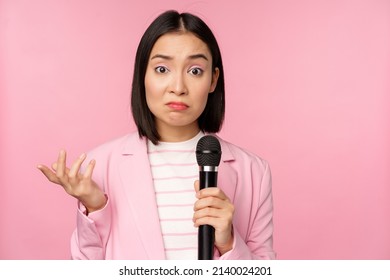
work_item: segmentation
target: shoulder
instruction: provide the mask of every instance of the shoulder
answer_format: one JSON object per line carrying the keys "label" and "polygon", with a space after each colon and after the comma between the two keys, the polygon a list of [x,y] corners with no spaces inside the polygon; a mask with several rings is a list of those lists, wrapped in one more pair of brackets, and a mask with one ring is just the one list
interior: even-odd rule
{"label": "shoulder", "polygon": [[121,154],[126,153],[130,150],[128,149],[146,142],[140,138],[137,132],[131,132],[131,133],[124,135],[106,142],[98,146],[91,150],[88,154],[91,157],[105,157],[109,156],[113,154]]}
{"label": "shoulder", "polygon": [[269,169],[269,165],[267,161],[261,157],[254,153],[248,150],[230,142],[225,140],[218,136],[219,141],[220,140],[222,152],[222,160],[229,162],[229,161],[236,162],[241,165],[245,165],[256,166],[263,170]]}

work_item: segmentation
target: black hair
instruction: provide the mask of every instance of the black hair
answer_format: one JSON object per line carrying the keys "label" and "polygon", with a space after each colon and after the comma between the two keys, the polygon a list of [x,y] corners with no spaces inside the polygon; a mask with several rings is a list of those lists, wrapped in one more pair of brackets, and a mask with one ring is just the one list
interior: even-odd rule
{"label": "black hair", "polygon": [[212,32],[202,19],[190,13],[179,13],[176,11],[171,10],[163,13],[154,20],[149,26],[142,37],[138,46],[135,60],[131,99],[131,104],[132,114],[140,137],[146,137],[156,145],[160,139],[156,126],[154,116],[147,106],[145,90],[145,76],[151,51],[156,41],[163,35],[167,33],[187,31],[195,35],[207,45],[212,55],[212,68],[214,72],[217,67],[219,70],[219,77],[213,94],[209,94],[206,106],[204,110],[198,119],[199,128],[204,132],[211,133],[215,133],[220,131],[224,119],[225,109],[225,100],[224,75],[221,54],[218,44]]}

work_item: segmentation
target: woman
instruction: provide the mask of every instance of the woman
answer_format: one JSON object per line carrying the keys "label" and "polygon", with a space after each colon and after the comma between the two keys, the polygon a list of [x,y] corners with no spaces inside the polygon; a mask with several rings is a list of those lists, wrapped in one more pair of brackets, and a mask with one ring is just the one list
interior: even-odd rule
{"label": "woman", "polygon": [[77,259],[197,259],[197,227],[207,224],[215,227],[215,250],[214,259],[271,259],[275,257],[272,247],[272,200],[270,171],[267,163],[258,157],[221,139],[222,158],[218,173],[218,187],[199,190],[198,175],[195,153],[196,142],[206,133],[216,133],[221,129],[225,105],[224,76],[221,55],[216,39],[206,24],[199,18],[191,14],[169,11],[162,14],[153,21],[143,36],[137,50],[132,90],[132,112],[138,131],[100,146],[87,155],[82,154],[68,170],[66,166],[66,152],[62,151],[51,169],[43,165],[37,166],[50,181],[63,186],[66,192],[79,200],[77,227],[71,239],[72,258]]}

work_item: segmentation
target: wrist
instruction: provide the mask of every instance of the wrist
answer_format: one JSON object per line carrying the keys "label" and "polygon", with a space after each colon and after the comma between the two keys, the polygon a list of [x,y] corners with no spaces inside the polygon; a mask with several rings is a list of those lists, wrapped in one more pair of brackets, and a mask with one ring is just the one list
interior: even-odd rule
{"label": "wrist", "polygon": [[229,240],[225,243],[221,245],[215,244],[215,245],[220,253],[220,255],[222,255],[229,251],[233,249],[233,243],[234,239],[233,234],[231,234]]}
{"label": "wrist", "polygon": [[89,215],[88,214],[102,209],[106,206],[107,202],[108,199],[106,195],[102,193],[102,195],[98,197],[96,197],[92,200],[87,201],[89,202],[85,202],[81,201],[81,203],[85,206],[87,213],[85,214]]}

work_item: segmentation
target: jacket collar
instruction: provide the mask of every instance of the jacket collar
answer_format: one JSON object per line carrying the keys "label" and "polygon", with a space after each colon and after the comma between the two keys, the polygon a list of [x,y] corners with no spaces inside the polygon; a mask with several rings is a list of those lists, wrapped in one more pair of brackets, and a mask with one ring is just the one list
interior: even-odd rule
{"label": "jacket collar", "polygon": [[[143,154],[147,153],[147,139],[144,137],[139,137],[138,133],[133,133],[128,135],[128,141],[125,141],[125,143],[122,150],[122,155],[133,155],[139,153]],[[226,141],[225,141],[218,136],[213,134],[211,134],[218,138],[219,142],[220,140],[222,154],[221,157],[221,161],[226,162],[235,160],[234,156]]]}

